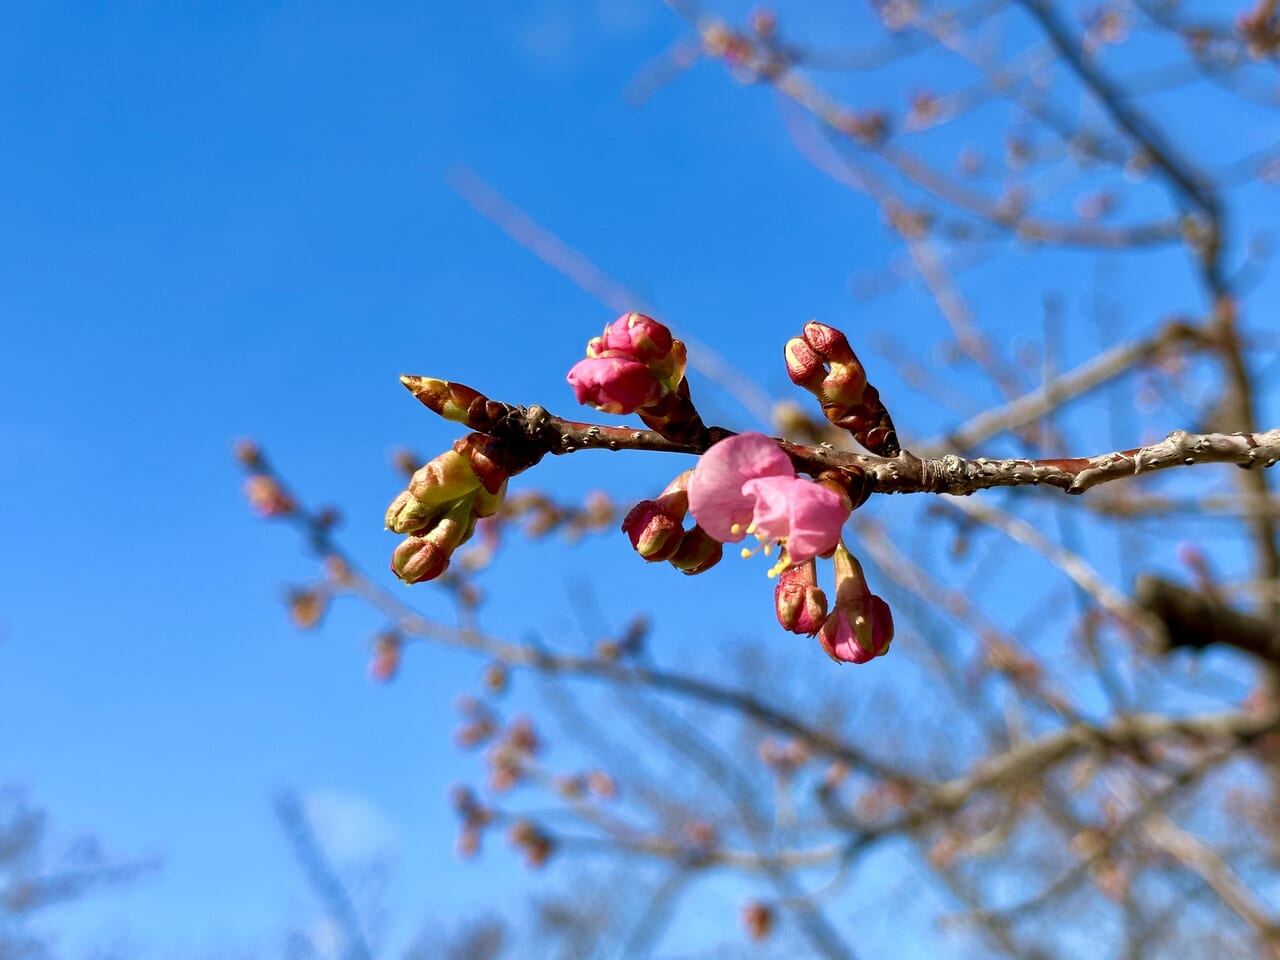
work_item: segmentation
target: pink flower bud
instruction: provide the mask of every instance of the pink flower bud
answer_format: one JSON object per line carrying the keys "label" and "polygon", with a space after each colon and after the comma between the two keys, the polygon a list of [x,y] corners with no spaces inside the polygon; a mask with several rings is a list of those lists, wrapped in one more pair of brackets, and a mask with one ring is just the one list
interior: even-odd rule
{"label": "pink flower bud", "polygon": [[821,646],[834,661],[862,664],[888,652],[894,630],[891,610],[881,598],[870,593],[860,563],[840,544],[834,555],[837,583],[835,609],[822,625],[819,635]]}
{"label": "pink flower bud", "polygon": [[621,529],[626,532],[636,552],[648,562],[659,562],[671,558],[680,546],[683,533],[682,523],[688,509],[688,496],[682,489],[665,493],[656,499],[639,501],[628,513],[621,524]]}
{"label": "pink flower bud", "polygon": [[646,364],[636,360],[617,357],[588,358],[575,363],[566,378],[573,389],[578,402],[612,414],[629,414],[663,395],[662,386]]}
{"label": "pink flower bud", "polygon": [[662,324],[645,315],[633,312],[624,315],[607,327],[597,349],[596,356],[618,356],[637,360],[648,363],[666,356],[672,351],[673,339],[669,329]]}
{"label": "pink flower bud", "polygon": [[811,636],[818,632],[827,618],[827,599],[825,593],[817,586],[815,563],[811,560],[780,572],[775,592],[775,611],[780,625],[789,632]]}
{"label": "pink flower bud", "polygon": [[819,391],[827,371],[822,359],[803,338],[798,337],[788,340],[784,347],[784,354],[788,375],[792,382],[813,392]]}

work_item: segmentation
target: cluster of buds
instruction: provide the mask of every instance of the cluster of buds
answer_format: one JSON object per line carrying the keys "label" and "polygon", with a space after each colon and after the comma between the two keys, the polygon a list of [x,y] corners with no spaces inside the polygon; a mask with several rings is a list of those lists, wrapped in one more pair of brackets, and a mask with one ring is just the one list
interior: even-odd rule
{"label": "cluster of buds", "polygon": [[687,529],[683,525],[689,511],[688,486],[693,470],[679,474],[656,499],[640,501],[628,512],[621,525],[636,552],[648,562],[668,562],[689,576],[702,573],[721,561],[724,546],[697,524]]}
{"label": "cluster of buds", "polygon": [[811,636],[817,634],[824,651],[835,661],[862,664],[887,653],[893,637],[894,626],[891,612],[884,600],[870,592],[861,565],[841,542],[833,554],[836,582],[835,607],[829,613],[827,595],[817,584],[815,564],[811,561],[782,572],[775,590],[775,612],[780,625],[790,632]]}
{"label": "cluster of buds", "polygon": [[784,347],[787,371],[793,382],[809,391],[819,400],[824,414],[832,424],[849,432],[857,442],[873,454],[895,457],[901,450],[891,418],[875,387],[868,383],[865,369],[841,332],[817,321],[811,321],[805,325],[802,336],[790,339]]}
{"label": "cluster of buds", "polygon": [[585,359],[579,361],[570,369],[567,378],[579,403],[613,414],[637,413],[645,425],[672,440],[691,443],[705,440],[707,431],[692,402],[685,374],[687,351],[684,344],[673,337],[667,327],[647,316],[632,312],[624,315],[606,327],[602,336],[593,338],[588,342]]}
{"label": "cluster of buds", "polygon": [[388,529],[406,536],[392,554],[391,567],[396,576],[410,584],[437,579],[447,569],[455,551],[473,535],[478,519],[493,515],[502,503],[510,470],[505,448],[498,440],[479,432],[473,432],[455,442],[453,448],[437,456],[414,473],[406,489],[397,496],[387,509],[385,520]]}

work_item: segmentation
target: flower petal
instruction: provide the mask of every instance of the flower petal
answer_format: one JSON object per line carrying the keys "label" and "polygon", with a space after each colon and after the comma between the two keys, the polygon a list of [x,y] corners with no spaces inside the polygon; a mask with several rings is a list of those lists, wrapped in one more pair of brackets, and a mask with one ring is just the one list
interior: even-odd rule
{"label": "flower petal", "polygon": [[[710,536],[722,542],[739,542],[745,535],[745,527],[751,523],[755,509],[755,498],[744,494],[743,486],[747,481],[763,477],[794,477],[794,470],[789,459],[773,440],[760,433],[745,433],[720,441],[699,458],[688,487],[690,509],[698,523]],[[742,528],[735,534],[731,528],[736,525]]]}
{"label": "flower petal", "polygon": [[839,539],[841,529],[850,512],[846,501],[836,491],[804,478],[760,478],[744,483],[743,493],[755,497],[756,504],[752,519],[756,534],[763,539],[786,539],[787,554],[792,563],[799,564],[834,548]]}

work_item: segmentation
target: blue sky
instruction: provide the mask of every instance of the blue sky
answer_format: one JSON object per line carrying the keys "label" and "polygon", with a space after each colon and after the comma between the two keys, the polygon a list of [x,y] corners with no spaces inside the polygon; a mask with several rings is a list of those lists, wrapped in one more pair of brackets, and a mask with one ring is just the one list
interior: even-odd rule
{"label": "blue sky", "polygon": [[[788,388],[778,349],[811,316],[844,327],[859,344],[888,336],[927,360],[944,327],[928,301],[909,286],[867,305],[850,297],[849,280],[898,256],[869,205],[814,170],[789,142],[772,98],[704,63],[636,110],[622,96],[634,75],[686,32],[664,6],[644,0],[506,3],[501,12],[463,3],[191,3],[8,4],[0,37],[0,450],[0,537],[6,559],[0,599],[0,779],[21,783],[65,831],[95,831],[118,853],[163,856],[156,875],[63,913],[55,924],[73,944],[122,937],[148,957],[261,947],[315,911],[271,815],[270,798],[285,786],[307,795],[336,857],[392,856],[393,943],[424,921],[491,905],[494,889],[518,903],[526,881],[505,851],[469,867],[456,864],[446,785],[479,769],[450,746],[454,694],[475,684],[482,664],[444,651],[415,650],[399,683],[377,688],[365,679],[366,638],[380,625],[352,606],[339,606],[318,634],[296,634],[281,613],[283,588],[313,572],[296,539],[249,516],[229,449],[235,437],[253,434],[307,498],[340,505],[352,552],[377,567],[393,543],[381,529],[382,510],[399,485],[387,457],[400,444],[430,455],[456,435],[412,402],[396,380],[403,371],[458,379],[510,401],[573,409],[563,373],[612,314],[475,214],[448,185],[447,173],[465,164],[771,393]],[[605,548],[518,547],[493,573],[494,589],[522,573],[486,617],[490,629],[581,641],[570,606],[583,583],[594,583],[620,622],[659,590],[668,603],[657,634],[706,637],[692,663],[713,663],[718,644],[778,636],[758,570],[719,571],[711,587],[641,567],[614,541]],[[1135,255],[1113,261],[1123,329],[1150,329],[1170,308],[1197,308],[1182,260]],[[1042,287],[1021,275],[1019,253],[969,281],[998,339],[1014,344],[1039,338]],[[534,479],[569,497],[603,485],[635,499],[662,487],[673,466],[605,458],[549,464]],[[968,411],[944,411],[885,372],[879,379],[905,432],[932,436],[989,398],[975,392]],[[1096,274],[1087,253],[1037,260],[1079,312]],[[695,378],[709,420],[751,426],[734,400]],[[1118,331],[1085,329],[1066,349],[1080,358]],[[841,12],[807,10],[804,26],[857,29]],[[426,612],[448,617],[444,601],[420,590]]]}

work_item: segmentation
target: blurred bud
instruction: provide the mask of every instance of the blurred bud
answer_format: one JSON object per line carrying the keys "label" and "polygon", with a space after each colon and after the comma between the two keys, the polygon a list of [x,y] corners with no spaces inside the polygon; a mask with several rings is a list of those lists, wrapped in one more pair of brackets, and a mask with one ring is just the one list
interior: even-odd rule
{"label": "blurred bud", "polygon": [[470,827],[463,827],[459,833],[456,848],[457,856],[462,859],[472,859],[479,853],[481,840],[481,831]]}
{"label": "blurred bud", "polygon": [[509,679],[509,673],[505,666],[499,663],[491,663],[485,669],[482,680],[482,684],[487,693],[499,695],[506,691]]}
{"label": "blurred bud", "polygon": [[767,41],[772,39],[776,36],[778,28],[778,20],[775,12],[766,8],[760,8],[751,13],[750,20],[751,29],[759,39]]}
{"label": "blurred bud", "polygon": [[743,908],[741,917],[743,926],[748,936],[753,940],[759,941],[768,938],[773,930],[774,922],[774,914],[772,908],[767,904],[757,901],[748,901]]}
{"label": "blurred bud", "polygon": [[402,649],[402,638],[392,630],[379,634],[374,640],[373,651],[369,666],[369,677],[375,681],[382,683],[388,682],[396,676],[400,664]]}
{"label": "blurred bud", "polygon": [[719,835],[715,826],[705,821],[697,820],[688,823],[684,826],[683,833],[690,844],[700,849],[709,849],[719,842]]}
{"label": "blurred bud", "polygon": [[523,852],[527,865],[534,868],[543,866],[553,852],[554,846],[552,839],[537,826],[526,820],[520,820],[513,825],[509,833],[509,839]]}
{"label": "blurred bud", "polygon": [[813,636],[820,630],[827,616],[827,599],[825,594],[817,585],[815,561],[810,560],[805,563],[787,568],[779,574],[775,592],[775,610],[778,621],[784,630],[802,635]]}
{"label": "blurred bud", "polygon": [[296,505],[293,500],[283,489],[275,478],[265,474],[255,473],[246,480],[245,493],[251,507],[260,515],[268,518],[293,514],[296,510]]}
{"label": "blurred bud", "polygon": [[324,569],[326,577],[334,584],[343,585],[348,583],[351,575],[347,563],[342,557],[335,554],[328,554],[324,560]]}
{"label": "blurred bud", "polygon": [[527,716],[519,716],[513,720],[507,732],[506,741],[512,748],[529,755],[535,755],[541,748],[541,742],[538,737],[533,721]]}
{"label": "blurred bud", "polygon": [[617,784],[613,777],[604,771],[595,770],[588,773],[586,780],[587,788],[592,794],[601,799],[612,799],[616,797],[618,792]]}
{"label": "blurred bud", "polygon": [[329,597],[327,591],[312,588],[290,590],[287,600],[288,611],[291,620],[298,629],[310,629],[319,625],[327,608]]}
{"label": "blurred bud", "polygon": [[239,439],[233,446],[233,457],[243,465],[250,468],[257,468],[261,466],[262,462],[261,448],[255,441],[248,439]]}

